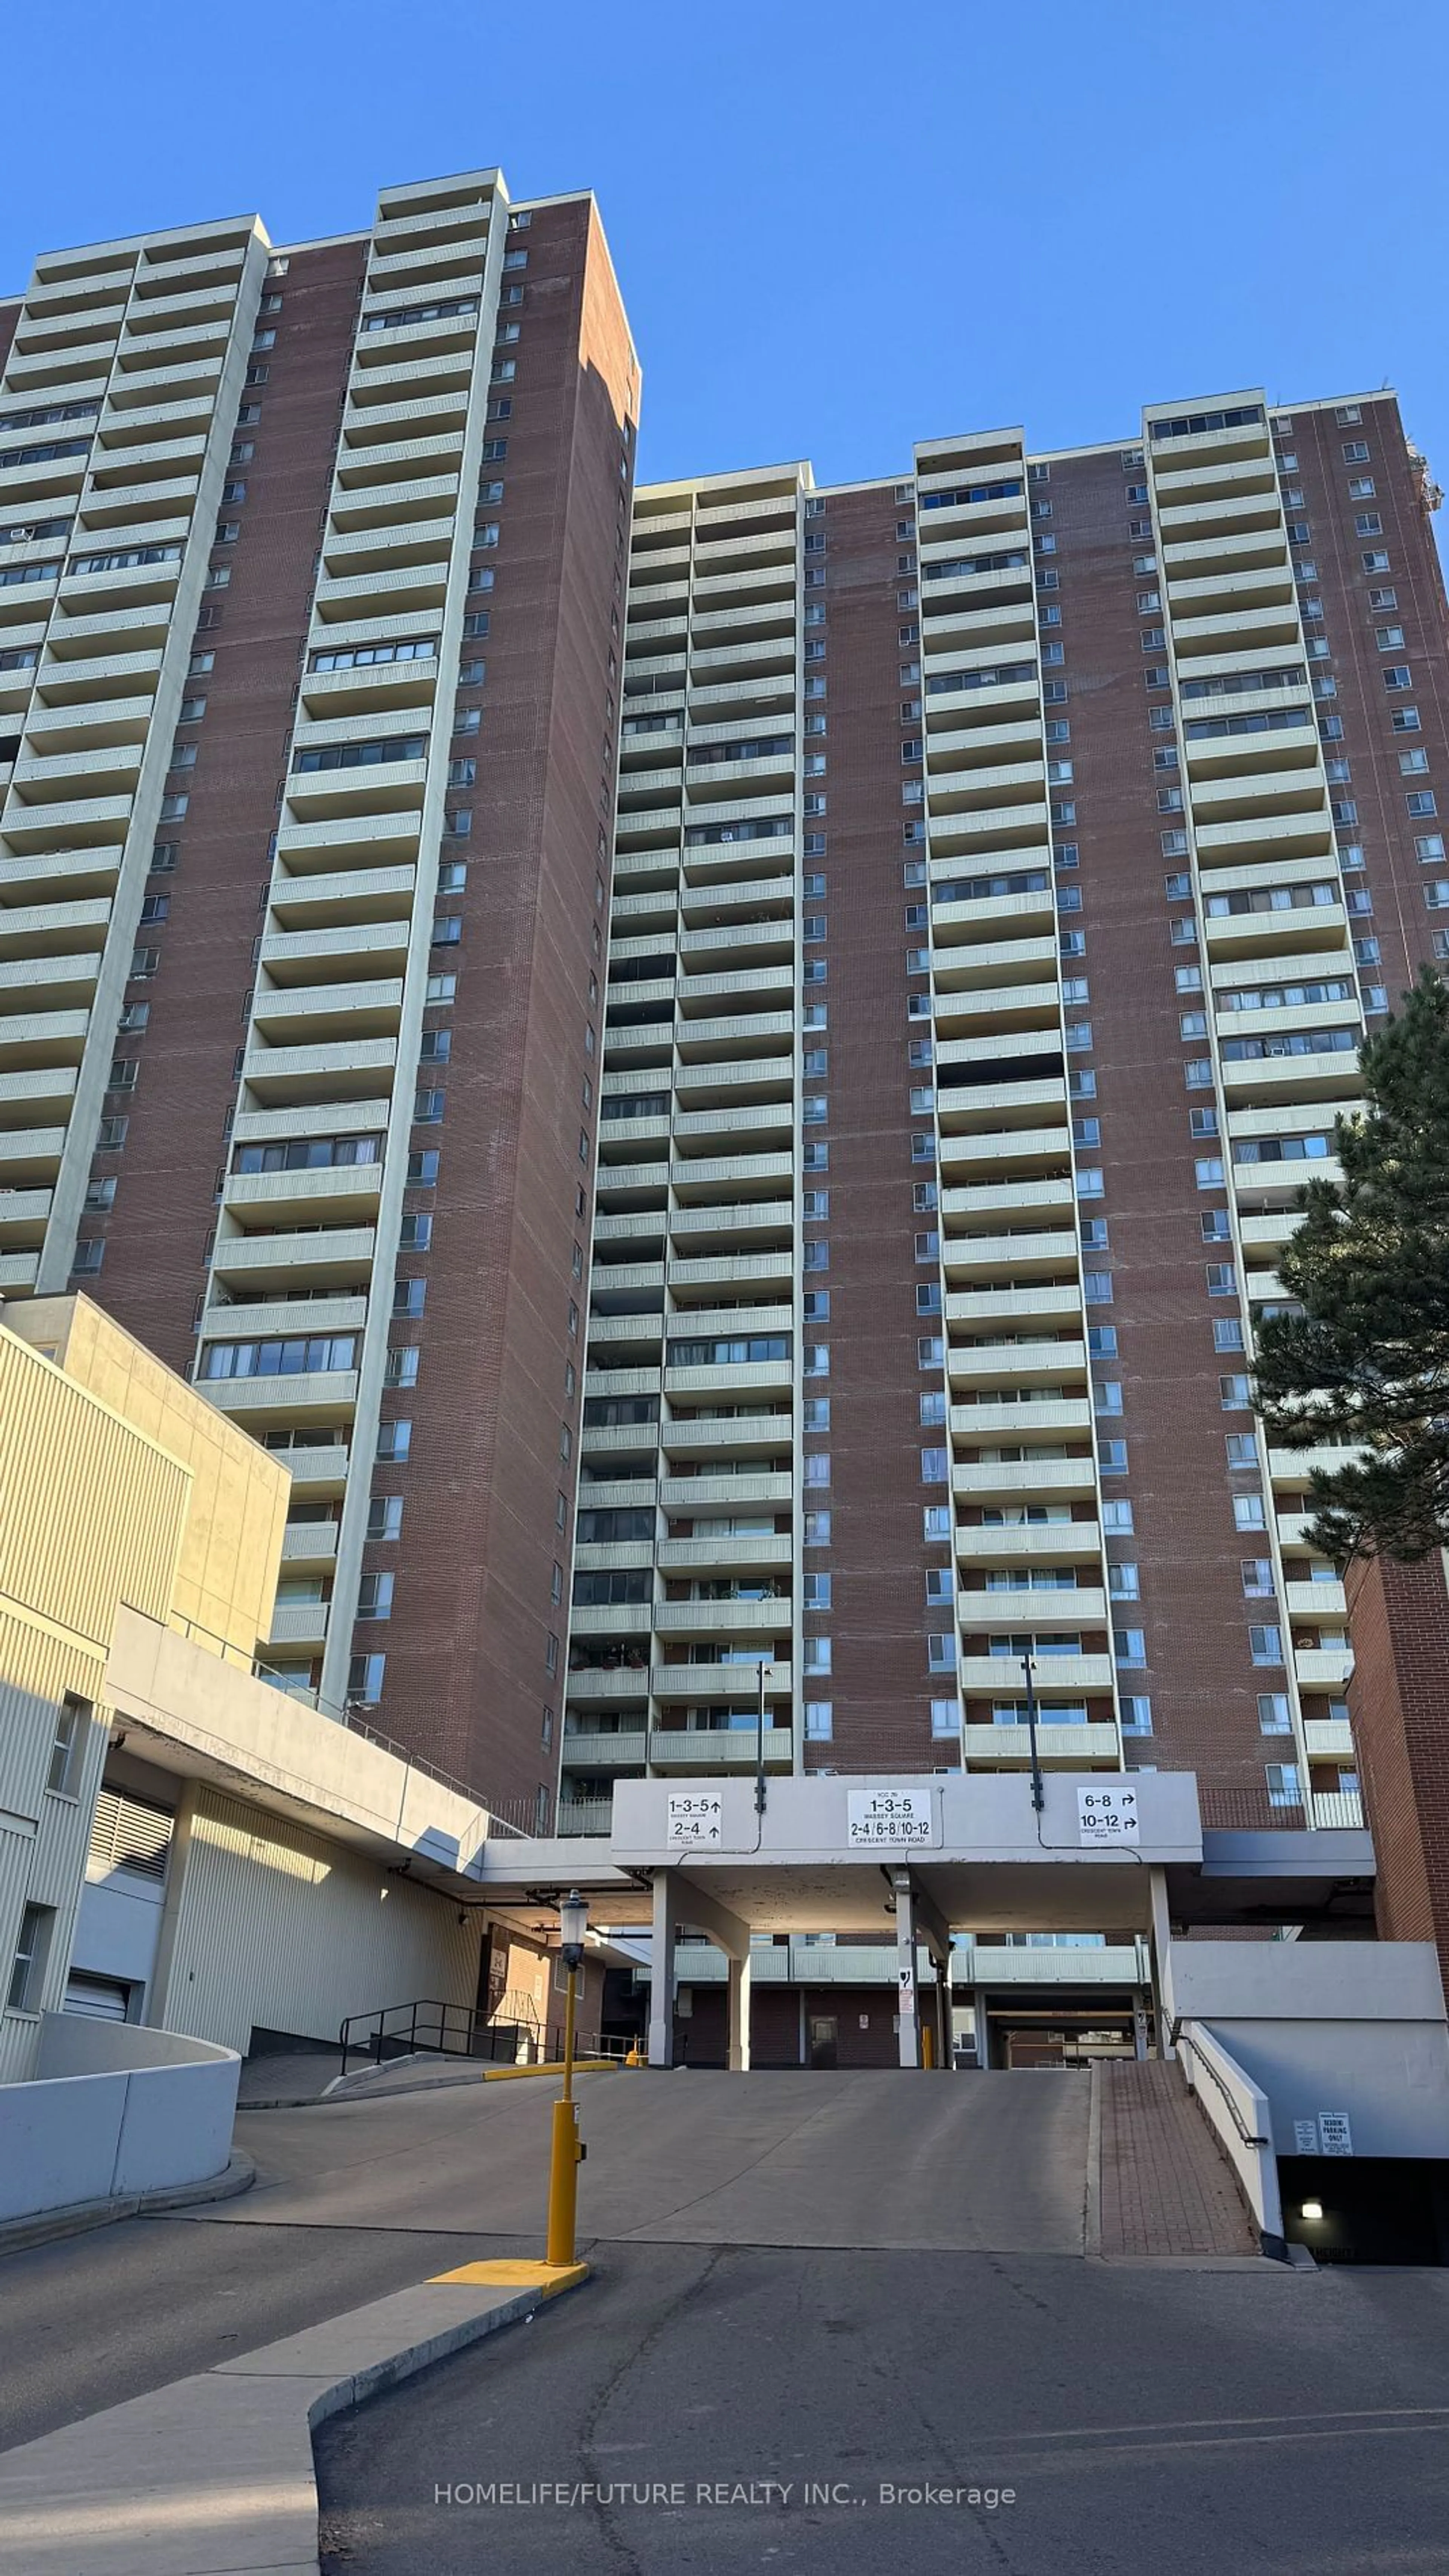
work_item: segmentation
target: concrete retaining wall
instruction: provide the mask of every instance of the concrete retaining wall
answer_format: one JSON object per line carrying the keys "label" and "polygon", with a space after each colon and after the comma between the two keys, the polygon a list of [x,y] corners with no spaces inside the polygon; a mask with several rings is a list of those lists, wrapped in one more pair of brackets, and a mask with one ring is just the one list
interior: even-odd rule
{"label": "concrete retaining wall", "polygon": [[240,2067],[236,2053],[172,2033],[48,2012],[43,2019],[36,2080],[0,2087],[0,2220],[30,2216],[76,2203],[190,2184],[223,2171],[229,2159]]}

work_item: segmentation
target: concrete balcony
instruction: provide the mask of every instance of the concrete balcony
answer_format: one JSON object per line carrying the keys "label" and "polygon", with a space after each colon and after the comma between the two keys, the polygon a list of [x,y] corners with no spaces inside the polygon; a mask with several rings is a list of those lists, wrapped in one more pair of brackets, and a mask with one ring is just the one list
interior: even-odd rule
{"label": "concrete balcony", "polygon": [[324,1221],[335,1224],[353,1215],[374,1215],[381,1195],[384,1165],[380,1162],[305,1170],[228,1174],[224,1190],[224,1210],[246,1229],[249,1212],[260,1211],[268,1224],[276,1213],[295,1213],[299,1208],[316,1209]]}
{"label": "concrete balcony", "polygon": [[[793,1502],[793,1478],[789,1472],[765,1471],[759,1472],[702,1474],[686,1478],[661,1472],[657,1490],[658,1503],[666,1512],[681,1518],[708,1511],[750,1512],[763,1507],[773,1510],[788,1509]],[[712,1552],[771,1542],[721,1538],[717,1540],[664,1542],[671,1546],[700,1545]],[[786,1539],[780,1543],[789,1548],[794,1543]]]}
{"label": "concrete balcony", "polygon": [[[83,1052],[90,1016],[85,1010],[58,1010],[0,1017],[0,1065],[6,1069],[0,1079],[0,1104],[15,1097],[36,1101],[70,1096],[75,1086],[74,1070]],[[38,1078],[33,1086],[16,1094],[6,1086],[26,1068]]]}
{"label": "concrete balcony", "polygon": [[[318,932],[342,924],[375,925],[406,919],[411,911],[418,873],[412,863],[388,867],[365,867],[328,873],[274,876],[269,896],[271,915],[291,933]],[[263,960],[274,973],[268,951],[264,947]]]}
{"label": "concrete balcony", "polygon": [[1356,1082],[1358,1051],[1337,1050],[1227,1061],[1220,1065],[1224,1090],[1230,1102],[1262,1098],[1268,1103],[1308,1099],[1327,1101],[1343,1090],[1346,1082]]}
{"label": "concrete balcony", "polygon": [[955,1532],[955,1553],[962,1563],[1018,1565],[1024,1561],[1101,1563],[1102,1535],[1096,1519],[1035,1524],[985,1525],[958,1521]]}
{"label": "concrete balcony", "polygon": [[42,1245],[51,1209],[52,1191],[47,1187],[28,1188],[10,1187],[0,1184],[0,1245],[9,1251]]}
{"label": "concrete balcony", "polygon": [[1315,1467],[1330,1474],[1343,1465],[1352,1462],[1360,1453],[1350,1446],[1321,1445],[1296,1449],[1270,1449],[1268,1456],[1268,1472],[1272,1485],[1308,1490]]}
{"label": "concrete balcony", "polygon": [[1085,1392],[1080,1399],[1069,1398],[994,1404],[985,1401],[951,1407],[951,1426],[954,1437],[970,1446],[982,1441],[1010,1440],[1030,1444],[1033,1440],[1059,1436],[1062,1432],[1087,1433],[1092,1427],[1092,1405]]}
{"label": "concrete balcony", "polygon": [[78,844],[121,844],[125,838],[133,804],[129,794],[51,803],[21,804],[12,793],[0,821],[0,858],[45,848],[59,850]]}
{"label": "concrete balcony", "polygon": [[297,1373],[297,1375],[197,1381],[195,1391],[223,1413],[274,1417],[280,1421],[299,1412],[320,1420],[341,1422],[349,1418],[355,1406],[358,1382],[356,1372]]}
{"label": "concrete balcony", "polygon": [[[653,1555],[661,1574],[733,1572],[765,1567],[791,1567],[794,1543],[788,1532],[773,1535],[742,1535],[687,1539],[667,1539],[658,1543]],[[701,1606],[674,1604],[678,1608]],[[788,1486],[789,1478],[779,1479]]]}
{"label": "concrete balcony", "polygon": [[[107,696],[88,703],[64,702],[49,706],[41,704],[32,710],[27,723],[27,739],[37,752],[98,751],[110,744],[131,744],[124,765],[129,773],[139,766],[141,748],[152,711],[152,696]],[[38,764],[26,763],[27,773],[34,774]]]}
{"label": "concrete balcony", "polygon": [[[1012,1187],[1033,1177],[1029,1167],[1071,1165],[1071,1135],[1067,1123],[1044,1126],[1013,1126],[984,1133],[959,1123],[946,1129],[946,1120],[964,1121],[984,1115],[980,1089],[974,1086],[945,1087],[938,1067],[937,1096],[938,1118],[945,1130],[941,1142],[941,1164],[949,1170],[953,1186],[944,1194],[947,1205],[960,1194],[973,1197],[980,1188],[995,1185],[989,1167],[1009,1164],[1023,1167],[1010,1177]],[[1046,1090],[1049,1096],[1062,1097],[1061,1084],[1022,1086],[1029,1091]],[[1057,1173],[1049,1168],[1047,1178],[1054,1182]]]}
{"label": "concrete balcony", "polygon": [[[1113,1684],[1113,1664],[1109,1654],[1048,1655],[1035,1659],[1035,1686],[1038,1696],[1088,1692],[1110,1695]],[[1003,1698],[1016,1696],[1025,1689],[1020,1661],[1007,1657],[962,1655],[958,1675],[962,1693],[975,1697],[989,1695]],[[1060,1610],[1053,1624],[1061,1626]],[[1003,1612],[1002,1626],[1010,1624]]]}
{"label": "concrete balcony", "polygon": [[[1077,1628],[1106,1626],[1109,1615],[1108,1596],[1103,1589],[1079,1585],[1076,1589],[1006,1590],[958,1590],[957,1621],[964,1632],[990,1629],[1009,1622],[1014,1630],[1046,1631],[1066,1625]],[[1055,1659],[1046,1658],[1037,1665],[1038,1679],[1053,1670]]]}
{"label": "concrete balcony", "polygon": [[790,1200],[782,1199],[737,1206],[676,1207],[668,1213],[668,1231],[675,1244],[686,1245],[693,1239],[713,1239],[724,1245],[746,1242],[769,1248],[788,1246],[793,1236],[793,1210]]}
{"label": "concrete balcony", "polygon": [[1018,1503],[1031,1498],[1044,1500],[1094,1497],[1096,1489],[1095,1465],[1091,1457],[1074,1457],[1061,1460],[956,1463],[952,1470],[951,1489],[959,1501]]}
{"label": "concrete balcony", "polygon": [[[1116,1724],[1100,1723],[1053,1725],[1047,1711],[1037,1721],[1037,1752],[1043,1768],[1072,1770],[1087,1767],[1117,1769],[1120,1765],[1120,1743]],[[966,1724],[962,1729],[963,1757],[968,1767],[986,1767],[996,1764],[1024,1767],[1030,1761],[1030,1738],[1027,1726]],[[985,1965],[988,1954],[978,1952],[978,1975],[989,1982],[993,1969]],[[1020,1954],[1006,1953],[1014,1961]],[[995,1953],[989,1955],[994,1967]]]}
{"label": "concrete balcony", "polygon": [[219,1238],[212,1257],[213,1275],[220,1279],[259,1278],[278,1285],[295,1276],[302,1285],[349,1285],[367,1276],[375,1251],[376,1235],[372,1227],[341,1227],[313,1232],[227,1235]]}
{"label": "concrete balcony", "polygon": [[1333,1758],[1352,1762],[1355,1753],[1351,1723],[1347,1720],[1304,1719],[1303,1730],[1305,1750],[1311,1758]]}
{"label": "concrete balcony", "polygon": [[0,1014],[8,1016],[29,1011],[42,1003],[52,1010],[89,1004],[100,971],[100,951],[96,950],[73,955],[45,955],[0,961]]}
{"label": "concrete balcony", "polygon": [[575,1726],[566,1723],[562,1743],[562,1764],[565,1772],[572,1766],[594,1770],[627,1768],[638,1771],[646,1763],[646,1730],[615,1731]]}
{"label": "concrete balcony", "polygon": [[763,1600],[733,1600],[702,1602],[660,1602],[653,1606],[653,1625],[660,1637],[709,1637],[726,1634],[772,1637],[789,1628],[793,1606],[787,1597]]}
{"label": "concrete balcony", "polygon": [[0,1252],[0,1294],[16,1295],[30,1293],[35,1288],[40,1254],[36,1251]]}
{"label": "concrete balcony", "polygon": [[[1341,953],[1346,971],[1352,973],[1352,959],[1347,946],[1348,932],[1347,914],[1342,906],[1333,904],[1282,911],[1268,911],[1207,918],[1204,924],[1206,953],[1214,964],[1226,957],[1271,962],[1275,977],[1287,972],[1278,962],[1280,953],[1291,948]],[[1324,972],[1325,953],[1315,956],[1316,972]]]}
{"label": "concrete balcony", "polygon": [[791,1696],[793,1669],[788,1660],[765,1663],[674,1663],[655,1665],[649,1673],[650,1690],[656,1698],[691,1703],[701,1702],[758,1705],[759,1675],[763,1668],[767,1702]]}
{"label": "concrete balcony", "polygon": [[949,1348],[947,1355],[948,1374],[953,1387],[1005,1381],[1053,1381],[1061,1377],[1087,1377],[1087,1355],[1085,1343],[1078,1339],[1009,1343],[997,1348]]}
{"label": "concrete balcony", "polygon": [[1296,1678],[1300,1689],[1342,1691],[1354,1671],[1352,1650],[1302,1648],[1294,1651],[1293,1659]]}
{"label": "concrete balcony", "polygon": [[0,1111],[12,1108],[67,1108],[76,1088],[76,1067],[84,1041],[87,1014],[54,1014],[56,1019],[65,1023],[67,1036],[56,1043],[69,1047],[72,1061],[25,1065],[20,1059],[37,1050],[33,1045],[8,1052],[0,1043]]}
{"label": "concrete balcony", "polygon": [[[1037,1285],[1014,1290],[994,1289],[972,1292],[953,1292],[947,1300],[947,1316],[952,1323],[1008,1322],[1053,1316],[1072,1319],[1080,1333],[1081,1299],[1076,1283],[1062,1286]],[[973,1356],[954,1349],[948,1353],[948,1365],[953,1365],[956,1358]]]}
{"label": "concrete balcony", "polygon": [[52,1179],[63,1150],[67,1131],[62,1125],[0,1131],[0,1174],[13,1188],[23,1188],[29,1183]]}
{"label": "concrete balcony", "polygon": [[[648,1739],[648,1757],[655,1772],[697,1773],[748,1772],[755,1768],[758,1743],[757,1728],[747,1725],[722,1729],[652,1730]],[[793,1765],[794,1739],[791,1728],[766,1727],[764,1734],[764,1755],[767,1768],[788,1769]],[[700,1698],[711,1697],[711,1692],[700,1691]]]}
{"label": "concrete balcony", "polygon": [[[407,957],[411,927],[409,916],[378,921],[356,922],[331,927],[267,932],[262,941],[259,963],[271,979],[275,993],[310,983],[322,986],[330,973],[337,973],[340,983],[345,970],[364,960],[375,971],[388,966],[401,978]],[[397,872],[410,878],[412,870]]]}
{"label": "concrete balcony", "polygon": [[[939,813],[933,803],[931,845],[937,858],[956,857],[963,865],[981,869],[1033,863],[1024,854],[1046,852],[1050,819],[1045,802],[1021,802],[968,812]],[[1027,895],[939,905],[934,916],[937,936],[957,925],[967,935],[989,936],[990,928],[1017,918],[1029,922],[1054,913],[1054,898],[1049,891],[1042,895]]]}
{"label": "concrete balcony", "polygon": [[367,1320],[367,1296],[343,1292],[331,1296],[301,1298],[290,1302],[245,1299],[210,1303],[203,1311],[197,1334],[201,1340],[255,1338],[302,1333],[337,1333],[362,1330]]}
{"label": "concrete balcony", "polygon": [[[1074,1188],[1070,1174],[1038,1179],[1003,1179],[976,1185],[947,1187],[941,1191],[940,1215],[945,1220],[1069,1208],[1074,1205]],[[975,1248],[970,1238],[956,1236],[948,1229],[942,1233],[942,1258],[949,1273],[954,1262],[971,1262]]]}
{"label": "concrete balcony", "polygon": [[[791,1389],[793,1382],[793,1365],[788,1359],[666,1368],[663,1379],[665,1393],[674,1400],[693,1395],[716,1394],[737,1397]],[[740,1426],[731,1423],[732,1432]]]}
{"label": "concrete balcony", "polygon": [[606,1669],[569,1670],[566,1683],[566,1700],[568,1707],[626,1707],[637,1710],[648,1699],[652,1675],[646,1664],[635,1666],[617,1666]]}
{"label": "concrete balcony", "polygon": [[[943,1263],[949,1278],[997,1274],[1006,1268],[1019,1279],[1033,1272],[1075,1271],[1080,1257],[1079,1240],[1074,1232],[1045,1229],[1040,1232],[1024,1228],[977,1235],[947,1235],[943,1237]],[[946,1304],[947,1320],[957,1320],[957,1299],[948,1293]]]}
{"label": "concrete balcony", "polygon": [[342,1040],[295,1046],[249,1044],[244,1066],[243,1082],[258,1102],[284,1101],[308,1095],[326,1100],[375,1096],[380,1072],[390,1072],[396,1061],[396,1039],[391,1038]]}
{"label": "concrete balcony", "polygon": [[320,1601],[301,1603],[279,1603],[274,1607],[267,1642],[273,1646],[290,1646],[302,1644],[324,1645],[327,1634],[329,1604]]}
{"label": "concrete balcony", "polygon": [[289,773],[286,792],[288,821],[300,823],[323,820],[336,814],[366,819],[387,812],[412,813],[415,829],[420,828],[427,760],[415,759],[330,770]]}
{"label": "concrete balcony", "polygon": [[312,1499],[329,1494],[340,1494],[345,1486],[349,1463],[349,1451],[344,1445],[331,1447],[321,1446],[307,1448],[293,1447],[273,1453],[291,1471],[293,1496]]}
{"label": "concrete balcony", "polygon": [[394,1034],[400,1018],[403,986],[402,978],[326,985],[310,985],[256,990],[252,1007],[253,1027],[266,1030],[311,1029],[319,1041],[352,1034],[365,1039]]}
{"label": "concrete balcony", "polygon": [[39,961],[64,970],[67,952],[79,950],[99,952],[103,946],[110,921],[111,905],[105,897],[0,909],[0,957]]}
{"label": "concrete balcony", "polygon": [[1342,1618],[1346,1616],[1346,1604],[1343,1586],[1339,1581],[1298,1581],[1290,1579],[1284,1585],[1285,1606],[1291,1616],[1311,1619],[1323,1616]]}

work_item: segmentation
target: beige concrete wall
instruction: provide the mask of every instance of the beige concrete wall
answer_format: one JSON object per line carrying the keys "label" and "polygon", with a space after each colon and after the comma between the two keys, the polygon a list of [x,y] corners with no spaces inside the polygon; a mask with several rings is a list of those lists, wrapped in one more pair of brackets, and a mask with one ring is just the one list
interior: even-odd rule
{"label": "beige concrete wall", "polygon": [[35,1299],[12,1307],[5,1319],[13,1331],[53,1356],[66,1375],[190,1470],[190,1490],[168,1607],[175,1616],[250,1660],[270,1628],[290,1486],[287,1468],[202,1398],[87,1298]]}
{"label": "beige concrete wall", "polygon": [[177,1898],[163,1941],[164,1999],[160,2008],[165,2027],[245,2051],[254,2025],[321,2040],[334,2039],[344,2015],[426,1998],[470,2007],[477,1989],[481,1912],[468,1911],[389,1872],[385,1863],[203,1784],[183,1809],[172,1866]]}

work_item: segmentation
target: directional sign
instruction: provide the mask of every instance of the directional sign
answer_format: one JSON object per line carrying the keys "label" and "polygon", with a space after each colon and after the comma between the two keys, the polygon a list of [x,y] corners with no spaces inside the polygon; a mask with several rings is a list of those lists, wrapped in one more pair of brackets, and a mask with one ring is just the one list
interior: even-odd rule
{"label": "directional sign", "polygon": [[1136,1790],[1112,1786],[1078,1790],[1079,1842],[1084,1845],[1135,1844],[1140,1841],[1140,1823]]}
{"label": "directional sign", "polygon": [[932,1843],[934,1836],[931,1794],[927,1788],[892,1789],[847,1792],[847,1841],[850,1848],[880,1849]]}
{"label": "directional sign", "polygon": [[720,1847],[722,1843],[723,1817],[723,1796],[720,1790],[669,1792],[667,1803],[667,1841],[672,1845],[707,1847]]}

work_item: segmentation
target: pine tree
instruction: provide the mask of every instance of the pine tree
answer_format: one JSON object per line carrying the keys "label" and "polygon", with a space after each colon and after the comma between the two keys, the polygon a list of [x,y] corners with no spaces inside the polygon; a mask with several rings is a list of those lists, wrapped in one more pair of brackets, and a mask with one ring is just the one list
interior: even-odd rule
{"label": "pine tree", "polygon": [[1414,1562],[1449,1541],[1449,991],[1427,967],[1401,1009],[1361,1050],[1365,1102],[1335,1130],[1343,1181],[1314,1180],[1303,1194],[1304,1216],[1278,1263],[1283,1286],[1304,1312],[1267,1319],[1260,1331],[1254,1397],[1271,1447],[1298,1448],[1346,1440],[1364,1453],[1356,1462],[1312,1474],[1313,1541],[1339,1561],[1355,1553]]}

